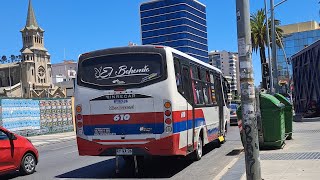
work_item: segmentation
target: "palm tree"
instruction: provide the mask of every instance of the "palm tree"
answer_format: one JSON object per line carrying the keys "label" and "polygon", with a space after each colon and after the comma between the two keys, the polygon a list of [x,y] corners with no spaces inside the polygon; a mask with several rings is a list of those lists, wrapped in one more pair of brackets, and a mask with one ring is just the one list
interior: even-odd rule
{"label": "palm tree", "polygon": [[10,58],[12,63],[15,62],[16,58],[16,56],[15,55],[11,55]]}
{"label": "palm tree", "polygon": [[[256,12],[258,13],[251,14],[250,22],[251,26],[251,35],[252,47],[253,51],[257,53],[258,49],[260,53],[260,57],[261,65],[267,62],[266,60],[266,56],[265,52],[267,47],[268,47],[267,42],[266,21],[266,17],[265,12],[262,8]],[[278,27],[280,25],[280,21],[279,20],[275,20],[276,32],[277,35],[276,42],[279,47],[281,47],[281,43],[283,30]],[[262,76],[262,88],[267,89],[267,78]],[[269,33],[271,36],[271,21],[272,20],[268,19],[269,27]],[[270,46],[271,44],[273,42],[270,42]]]}
{"label": "palm tree", "polygon": [[4,54],[1,58],[1,62],[4,64],[7,60],[7,58]]}

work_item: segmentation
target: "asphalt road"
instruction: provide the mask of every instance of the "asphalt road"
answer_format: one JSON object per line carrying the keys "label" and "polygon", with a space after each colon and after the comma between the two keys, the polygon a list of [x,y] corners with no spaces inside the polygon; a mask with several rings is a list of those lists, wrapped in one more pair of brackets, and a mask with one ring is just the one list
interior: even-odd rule
{"label": "asphalt road", "polygon": [[211,144],[205,147],[203,157],[200,161],[194,162],[185,158],[161,158],[145,159],[144,163],[141,166],[140,172],[137,176],[134,172],[134,168],[132,164],[126,162],[120,158],[120,174],[115,173],[115,157],[86,157],[80,156],[79,157],[75,140],[44,146],[38,148],[40,157],[40,161],[34,174],[26,176],[20,176],[19,173],[12,173],[4,176],[0,176],[0,179],[35,180],[58,179],[115,179],[119,178],[124,179],[135,179],[137,178],[160,179],[160,178],[192,180],[197,179],[205,180],[209,179],[211,180],[218,175],[225,166],[229,164],[232,160],[238,156],[237,154],[229,153],[242,147],[237,126],[229,127],[229,131],[226,140],[227,140],[221,147],[217,147],[216,144]]}

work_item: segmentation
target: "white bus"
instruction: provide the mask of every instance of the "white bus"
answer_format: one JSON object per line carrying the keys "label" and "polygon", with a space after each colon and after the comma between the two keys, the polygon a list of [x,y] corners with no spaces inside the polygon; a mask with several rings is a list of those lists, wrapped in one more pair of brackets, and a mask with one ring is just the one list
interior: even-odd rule
{"label": "white bus", "polygon": [[80,54],[77,71],[77,80],[75,84],[75,97],[78,151],[80,155],[99,156],[123,156],[127,157],[146,156],[171,156],[176,155],[185,156],[193,152],[193,157],[198,161],[202,156],[202,150],[203,146],[213,141],[224,142],[229,114],[227,106],[225,82],[220,70],[210,65],[172,48],[163,46],[128,46],[101,50]]}

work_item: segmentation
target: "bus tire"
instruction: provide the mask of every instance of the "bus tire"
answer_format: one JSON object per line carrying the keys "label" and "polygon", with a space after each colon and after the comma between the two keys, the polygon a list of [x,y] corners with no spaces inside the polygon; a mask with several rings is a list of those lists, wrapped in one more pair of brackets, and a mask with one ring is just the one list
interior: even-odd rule
{"label": "bus tire", "polygon": [[197,147],[197,148],[194,152],[194,156],[193,154],[194,158],[192,158],[196,161],[200,160],[202,158],[203,152],[203,143],[201,133],[198,138]]}

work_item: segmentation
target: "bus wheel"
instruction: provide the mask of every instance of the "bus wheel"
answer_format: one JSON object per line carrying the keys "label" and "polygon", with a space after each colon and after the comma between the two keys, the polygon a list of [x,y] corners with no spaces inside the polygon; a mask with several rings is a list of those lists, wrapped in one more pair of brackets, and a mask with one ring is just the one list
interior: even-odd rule
{"label": "bus wheel", "polygon": [[203,152],[203,143],[202,138],[203,137],[199,136],[197,144],[197,148],[194,153],[194,160],[198,161],[199,160],[202,158]]}

